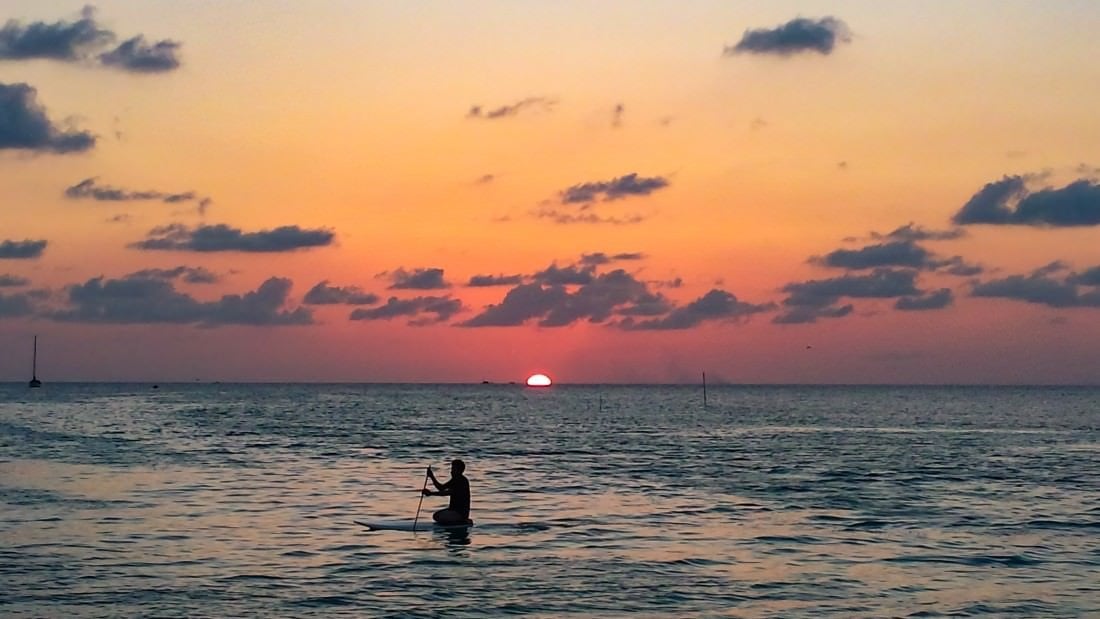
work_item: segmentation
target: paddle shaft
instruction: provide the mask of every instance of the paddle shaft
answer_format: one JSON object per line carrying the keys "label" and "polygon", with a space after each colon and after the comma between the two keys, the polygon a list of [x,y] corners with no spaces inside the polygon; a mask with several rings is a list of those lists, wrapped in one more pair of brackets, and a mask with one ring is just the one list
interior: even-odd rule
{"label": "paddle shaft", "polygon": [[416,527],[424,496],[424,492],[426,489],[429,478],[428,474],[426,472],[423,486],[417,508],[416,515],[414,518],[413,532],[416,532]]}

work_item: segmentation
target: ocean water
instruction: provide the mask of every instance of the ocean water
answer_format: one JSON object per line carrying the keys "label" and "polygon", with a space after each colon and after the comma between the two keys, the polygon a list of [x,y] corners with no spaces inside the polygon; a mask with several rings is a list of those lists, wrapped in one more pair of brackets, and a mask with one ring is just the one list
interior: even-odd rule
{"label": "ocean water", "polygon": [[[37,391],[20,384],[0,387],[0,617],[22,617],[715,617],[1100,617],[1100,388],[844,387],[711,387],[704,408],[699,387],[563,386],[538,391],[513,385],[159,385],[49,384]],[[413,520],[428,463],[444,474],[452,457],[464,458],[473,493],[473,529],[455,532],[368,532],[353,520]],[[445,499],[427,497],[420,518],[444,506]]]}

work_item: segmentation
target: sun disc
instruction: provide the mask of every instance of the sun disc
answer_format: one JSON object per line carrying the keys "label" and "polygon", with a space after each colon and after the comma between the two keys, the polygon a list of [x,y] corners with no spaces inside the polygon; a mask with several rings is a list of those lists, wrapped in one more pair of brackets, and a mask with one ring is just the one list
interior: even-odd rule
{"label": "sun disc", "polygon": [[546,374],[536,373],[527,378],[526,385],[532,387],[546,387],[551,385],[552,383],[551,379]]}

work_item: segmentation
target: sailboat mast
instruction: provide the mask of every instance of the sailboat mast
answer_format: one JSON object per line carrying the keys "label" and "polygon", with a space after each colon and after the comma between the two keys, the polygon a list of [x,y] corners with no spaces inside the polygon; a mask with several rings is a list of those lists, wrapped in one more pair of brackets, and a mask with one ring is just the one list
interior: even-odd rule
{"label": "sailboat mast", "polygon": [[32,379],[36,379],[37,349],[37,335],[35,335],[34,339],[32,359]]}

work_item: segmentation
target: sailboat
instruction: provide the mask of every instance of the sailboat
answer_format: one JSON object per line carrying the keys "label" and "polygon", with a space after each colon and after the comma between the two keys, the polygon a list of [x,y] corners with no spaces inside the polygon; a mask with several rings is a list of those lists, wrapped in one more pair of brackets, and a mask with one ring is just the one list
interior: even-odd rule
{"label": "sailboat", "polygon": [[32,362],[32,378],[28,384],[28,388],[37,388],[41,387],[42,383],[37,377],[36,373],[37,357],[37,337],[35,334],[34,338],[34,342]]}

